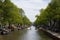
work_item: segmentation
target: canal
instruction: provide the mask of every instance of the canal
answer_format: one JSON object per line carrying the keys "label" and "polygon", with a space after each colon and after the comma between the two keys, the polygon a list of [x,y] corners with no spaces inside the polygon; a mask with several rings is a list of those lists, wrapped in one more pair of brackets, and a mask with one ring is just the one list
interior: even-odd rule
{"label": "canal", "polygon": [[0,40],[53,40],[51,38],[46,35],[45,35],[43,31],[39,31],[35,30],[35,27],[33,26],[31,26],[29,30],[29,28],[27,29],[16,31],[9,33],[11,34],[5,35],[0,35]]}

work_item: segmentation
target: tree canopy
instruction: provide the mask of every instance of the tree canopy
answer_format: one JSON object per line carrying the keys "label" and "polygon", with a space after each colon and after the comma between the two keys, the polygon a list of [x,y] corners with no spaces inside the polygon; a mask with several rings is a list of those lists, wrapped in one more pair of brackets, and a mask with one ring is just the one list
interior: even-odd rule
{"label": "tree canopy", "polygon": [[[21,8],[19,8],[13,3],[9,0],[5,0],[6,1],[2,2],[3,0],[0,0],[0,23],[3,24],[8,24],[6,23],[11,24],[22,24],[22,26],[25,22],[23,22],[23,18],[24,18],[22,14],[24,14],[25,13],[23,9]],[[27,21],[26,24],[29,24],[30,22],[30,19],[29,22],[27,17],[26,16],[25,21]],[[28,21],[29,23],[27,23]]]}
{"label": "tree canopy", "polygon": [[48,5],[46,9],[41,9],[40,14],[37,18],[35,22],[34,23],[37,27],[38,25],[42,26],[42,24],[45,28],[50,27],[47,29],[51,28],[49,29],[53,28],[52,29],[54,28],[54,31],[56,28],[56,31],[59,27],[60,29],[60,24],[59,26],[60,22],[60,0],[51,0],[51,1]]}

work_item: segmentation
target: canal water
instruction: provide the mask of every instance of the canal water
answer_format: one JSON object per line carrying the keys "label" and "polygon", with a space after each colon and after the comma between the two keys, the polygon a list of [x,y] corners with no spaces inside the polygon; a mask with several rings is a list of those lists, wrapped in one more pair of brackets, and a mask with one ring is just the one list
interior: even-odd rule
{"label": "canal water", "polygon": [[11,32],[10,34],[6,35],[0,35],[0,40],[53,40],[51,38],[46,35],[45,35],[43,31],[39,31],[35,30],[35,28],[36,27],[32,26],[30,28],[22,30]]}

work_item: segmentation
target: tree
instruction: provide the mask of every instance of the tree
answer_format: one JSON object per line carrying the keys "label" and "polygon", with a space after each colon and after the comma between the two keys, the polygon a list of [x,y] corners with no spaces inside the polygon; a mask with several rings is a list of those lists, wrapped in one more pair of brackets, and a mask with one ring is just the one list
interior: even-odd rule
{"label": "tree", "polygon": [[[45,28],[47,28],[48,27],[48,29],[55,30],[55,31],[60,29],[59,25],[60,26],[59,23],[60,22],[60,12],[59,11],[60,11],[60,2],[59,2],[60,0],[52,0],[48,5],[46,9],[43,9],[43,11],[42,10],[40,16],[38,17],[37,18],[35,22],[35,25],[39,26],[38,25],[44,25]],[[38,19],[39,19],[39,20]],[[36,24],[37,23],[37,24]]]}

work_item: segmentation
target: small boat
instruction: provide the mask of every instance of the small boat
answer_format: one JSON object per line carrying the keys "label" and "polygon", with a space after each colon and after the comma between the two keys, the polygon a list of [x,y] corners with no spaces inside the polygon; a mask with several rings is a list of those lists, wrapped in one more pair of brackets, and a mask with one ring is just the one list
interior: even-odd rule
{"label": "small boat", "polygon": [[26,28],[29,30],[31,28]]}
{"label": "small boat", "polygon": [[29,30],[32,28],[29,28],[31,27],[27,28]]}

